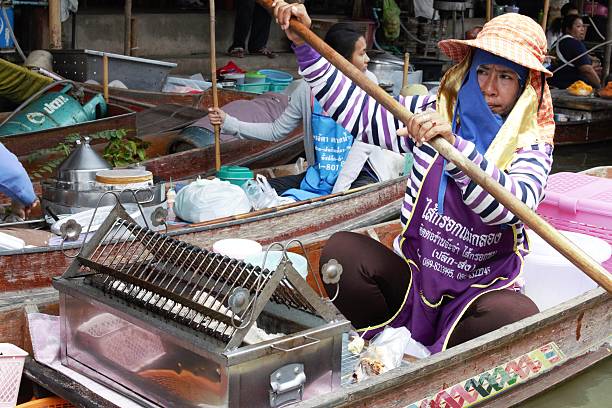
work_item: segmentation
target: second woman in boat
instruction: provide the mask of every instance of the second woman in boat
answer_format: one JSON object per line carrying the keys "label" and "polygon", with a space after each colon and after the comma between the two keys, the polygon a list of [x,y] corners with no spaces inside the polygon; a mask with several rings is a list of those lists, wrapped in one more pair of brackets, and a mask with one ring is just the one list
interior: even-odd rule
{"label": "second woman in boat", "polygon": [[[301,73],[333,117],[342,118],[342,123],[363,141],[399,152],[413,151],[415,159],[401,210],[402,233],[395,239],[393,251],[370,237],[343,231],[333,235],[322,252],[321,264],[335,259],[344,267],[335,306],[368,338],[386,326],[407,327],[414,338],[435,353],[536,313],[538,309],[531,299],[511,289],[521,274],[526,243],[524,228],[520,220],[453,164],[446,161],[427,141],[439,134],[532,209],[538,207],[552,162],[552,141],[554,133],[552,102],[544,77],[552,75],[543,65],[546,49],[546,38],[540,26],[528,17],[511,13],[497,17],[488,22],[475,40],[446,40],[439,43],[442,51],[457,63],[442,78],[435,108],[419,99],[398,97],[399,102],[416,114],[404,126],[383,107],[349,80],[288,27],[292,15],[308,26],[311,22],[303,6],[289,5],[280,0],[275,2],[275,17],[293,44]],[[336,285],[326,285],[327,293],[335,293]]]}
{"label": "second woman in boat", "polygon": [[548,82],[552,86],[563,89],[567,88],[573,83],[579,80],[583,81],[595,88],[601,88],[600,73],[595,69],[591,56],[587,55],[587,50],[583,42],[586,34],[587,27],[580,16],[576,15],[568,15],[563,18],[562,27],[563,34],[551,47],[551,51],[556,54],[557,60],[553,67],[561,67]]}
{"label": "second woman in boat", "polygon": [[[268,180],[278,193],[291,196],[299,200],[358,187],[380,181],[385,181],[397,176],[391,163],[399,161],[401,167],[402,159],[400,155],[391,155],[378,147],[359,142],[353,143],[353,136],[325,113],[325,106],[320,105],[305,80],[300,80],[290,96],[289,104],[284,112],[272,123],[255,123],[243,122],[219,109],[209,108],[210,123],[222,126],[221,132],[242,138],[275,141],[283,140],[302,123],[304,130],[304,145],[307,161],[310,166],[306,172],[298,175],[281,177]],[[348,23],[338,23],[331,27],[325,38],[329,45],[367,75],[371,80],[376,81],[376,76],[367,70],[368,57],[365,52],[366,46],[365,36]]]}

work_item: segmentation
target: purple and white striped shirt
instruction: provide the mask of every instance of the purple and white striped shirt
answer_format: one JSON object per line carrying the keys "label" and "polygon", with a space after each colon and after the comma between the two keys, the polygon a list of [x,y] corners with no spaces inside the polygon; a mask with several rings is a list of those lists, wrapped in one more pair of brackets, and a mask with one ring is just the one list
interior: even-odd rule
{"label": "purple and white striped shirt", "polygon": [[[330,115],[356,138],[368,143],[401,153],[412,152],[414,156],[414,164],[408,181],[401,213],[401,223],[405,225],[413,208],[426,171],[438,154],[427,142],[418,148],[410,138],[397,136],[396,130],[404,126],[396,118],[308,45],[294,47],[301,74],[311,86],[316,97]],[[534,210],[543,198],[546,181],[552,165],[552,145],[543,143],[522,148],[517,151],[509,168],[505,171],[498,170],[493,163],[487,161],[476,149],[473,143],[456,135],[455,147],[529,207]],[[524,241],[523,227],[519,219],[515,216],[453,164],[449,163],[445,168],[461,190],[464,203],[481,218],[484,223],[491,225],[507,224],[517,226],[517,245]],[[413,113],[418,113],[430,109],[435,109],[435,96],[423,96],[405,97],[400,96],[395,98]]]}

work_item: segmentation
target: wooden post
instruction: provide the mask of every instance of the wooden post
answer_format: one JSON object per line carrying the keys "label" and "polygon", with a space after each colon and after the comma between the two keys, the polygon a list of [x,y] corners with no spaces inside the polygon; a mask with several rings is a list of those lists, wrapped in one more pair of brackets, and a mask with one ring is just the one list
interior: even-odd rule
{"label": "wooden post", "polygon": [[60,14],[61,4],[61,0],[49,0],[48,3],[49,29],[49,49],[61,49],[62,45],[61,36],[62,38],[61,29],[61,23]]}
{"label": "wooden post", "polygon": [[[213,107],[218,109],[218,98],[216,74],[216,49],[215,22],[216,18],[215,13],[215,4],[214,0],[209,0],[210,16],[210,62],[211,76],[213,100]],[[220,125],[214,125],[215,145],[215,165],[216,171],[219,171],[221,164],[220,139]]]}
{"label": "wooden post", "polygon": [[108,91],[109,76],[108,57],[105,52],[103,55],[103,95],[104,99],[108,104],[109,96],[108,94],[109,90]]}
{"label": "wooden post", "polygon": [[[605,48],[603,74],[602,82],[602,86],[604,87],[608,84],[605,82],[610,72],[611,59],[612,49],[612,44],[608,44]],[[607,20],[607,27],[606,40],[608,41],[612,39],[612,16],[609,16]],[[612,10],[612,0],[608,0],[608,10]]]}
{"label": "wooden post", "polygon": [[550,2],[550,0],[544,0],[543,13],[543,17],[541,23],[542,28],[546,33],[547,23],[547,18],[549,10]]}
{"label": "wooden post", "polygon": [[[503,186],[487,174],[477,165],[451,145],[447,140],[439,136],[430,140],[429,144],[444,157],[449,161],[453,163],[473,181],[480,186],[548,243],[593,280],[612,294],[612,275],[604,268],[544,220]],[[301,37],[333,65],[364,91],[388,110],[398,120],[402,123],[407,123],[413,115],[409,110],[363,74],[359,69],[335,51],[308,28],[293,18],[290,23],[290,28]],[[255,0],[269,11],[273,12],[272,0]]]}
{"label": "wooden post", "polygon": [[493,0],[485,0],[486,4],[486,17],[485,15],[486,22],[490,21],[492,17],[492,4]]}
{"label": "wooden post", "polygon": [[404,55],[403,78],[402,76],[402,88],[403,88],[407,87],[408,83],[409,67],[409,53],[406,52]]}
{"label": "wooden post", "polygon": [[132,14],[132,0],[125,0],[124,9],[124,55],[131,55],[132,44],[131,43]]}

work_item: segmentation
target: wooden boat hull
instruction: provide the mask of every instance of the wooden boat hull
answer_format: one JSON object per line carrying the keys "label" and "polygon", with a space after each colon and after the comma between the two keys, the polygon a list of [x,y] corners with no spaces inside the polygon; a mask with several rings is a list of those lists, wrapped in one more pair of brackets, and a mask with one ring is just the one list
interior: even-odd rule
{"label": "wooden boat hull", "polygon": [[[238,237],[257,240],[265,245],[272,242],[310,234],[345,223],[351,228],[370,224],[388,219],[398,213],[405,190],[405,177],[371,185],[356,192],[341,194],[326,200],[291,204],[283,209],[273,208],[220,220],[215,220],[169,231],[169,235],[201,247],[210,248],[215,241],[225,238]],[[7,292],[49,287],[52,277],[61,275],[71,261],[57,247],[31,248],[16,251],[4,252],[0,257],[0,292]],[[66,248],[78,248],[76,244]]]}
{"label": "wooden boat hull", "polygon": [[[598,288],[568,302],[475,339],[428,358],[369,379],[365,381],[308,401],[298,406],[319,407],[352,406],[359,407],[404,407],[415,408],[434,406],[447,406],[464,407],[487,399],[487,406],[504,407],[511,406],[538,394],[609,356],[611,352],[607,345],[612,331],[612,300],[604,290]],[[547,346],[551,350],[547,361],[533,358],[533,352]]]}
{"label": "wooden boat hull", "polygon": [[610,130],[612,127],[612,101],[596,97],[582,97],[570,95],[564,90],[551,90],[555,114],[564,115],[570,121],[562,121],[556,120],[555,139],[555,145],[565,145],[589,143],[612,139],[612,134]]}
{"label": "wooden boat hull", "polygon": [[612,117],[602,120],[598,120],[574,122],[557,122],[555,130],[555,145],[568,145],[588,143],[599,142],[608,140],[612,140]]}
{"label": "wooden boat hull", "polygon": [[[213,105],[212,90],[208,90],[198,94],[171,93],[115,88],[110,87],[109,94],[112,100],[136,111],[140,111],[144,108],[154,106],[166,104],[173,104],[206,110]],[[227,103],[238,100],[252,99],[256,94],[232,90],[224,89],[219,91],[219,96],[223,93],[223,100],[220,100],[219,105],[222,106]],[[82,85],[96,92],[102,92],[101,86],[89,84]]]}
{"label": "wooden boat hull", "polygon": [[0,142],[9,150],[18,156],[25,156],[40,149],[55,147],[60,143],[69,135],[77,133],[83,136],[85,136],[106,130],[119,129],[128,129],[128,136],[136,136],[136,117],[134,111],[119,105],[109,104],[109,115],[108,117],[74,125],[55,128],[41,131],[24,133],[0,138]]}
{"label": "wooden boat hull", "polygon": [[[551,387],[611,355],[611,351],[608,345],[612,334],[612,298],[599,287],[555,307],[425,359],[416,361],[359,383],[344,386],[337,390],[296,405],[302,407],[394,407],[401,406],[413,408],[436,406],[464,407],[487,399],[487,406],[504,407],[519,403]],[[96,396],[72,391],[76,384],[60,374],[28,359],[24,373],[26,377],[47,387],[64,398],[75,401],[84,396],[95,400]],[[0,330],[0,341],[11,339],[13,343],[27,348],[26,321],[24,316],[26,296],[16,299],[21,303],[2,306],[2,297],[7,298],[6,294],[0,297],[0,319],[5,330]],[[378,238],[388,246],[401,227],[397,221],[365,228],[359,232]],[[31,298],[46,312],[57,313],[56,296],[49,288],[30,292]],[[320,251],[326,237],[319,237],[306,245],[309,259],[316,270]],[[309,283],[313,285],[313,275],[309,275]]]}
{"label": "wooden boat hull", "polygon": [[[142,139],[151,143],[147,151],[148,160],[140,163],[162,180],[178,180],[203,175],[212,175],[215,169],[215,153],[214,146],[195,149],[173,154],[167,154],[169,147],[179,135],[179,130],[141,136]],[[226,165],[238,165],[259,168],[281,165],[293,161],[303,153],[303,128],[298,128],[282,141],[273,143],[264,141],[234,139],[221,144],[221,162]],[[104,120],[91,122],[85,127],[78,125],[55,129],[49,131],[5,137],[2,142],[19,157],[26,170],[30,171],[39,165],[41,160],[31,163],[26,159],[26,155],[37,149],[55,146],[67,136],[72,128],[82,134],[88,134],[107,129],[130,129],[129,135],[135,136],[134,132],[136,120],[133,113]],[[254,95],[242,92],[220,91],[219,98],[221,105],[237,99],[252,99]],[[40,182],[34,181],[35,194],[41,195]],[[0,193],[0,204],[6,204],[10,202],[9,198]],[[97,151],[102,151],[103,147],[102,143],[93,146]]]}

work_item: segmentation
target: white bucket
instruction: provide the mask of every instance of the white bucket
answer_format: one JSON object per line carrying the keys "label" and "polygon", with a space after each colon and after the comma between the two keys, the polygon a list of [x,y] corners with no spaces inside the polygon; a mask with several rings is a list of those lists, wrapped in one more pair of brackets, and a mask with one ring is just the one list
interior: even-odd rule
{"label": "white bucket", "polygon": [[262,252],[262,247],[257,241],[246,239],[230,238],[217,241],[213,244],[213,251],[224,256],[239,260],[244,260],[247,256],[256,255]]}
{"label": "white bucket", "polygon": [[[529,231],[530,254],[525,257],[524,273],[525,285],[525,294],[533,300],[541,311],[557,305],[571,299],[597,287],[598,285],[534,232]],[[599,263],[605,262],[612,254],[612,249],[608,243],[599,238],[575,232],[559,231],[586,253]]]}

